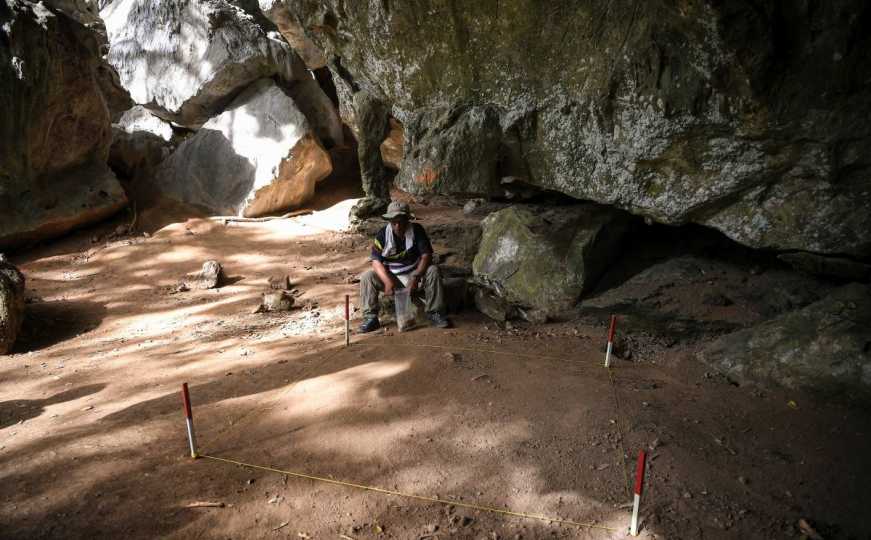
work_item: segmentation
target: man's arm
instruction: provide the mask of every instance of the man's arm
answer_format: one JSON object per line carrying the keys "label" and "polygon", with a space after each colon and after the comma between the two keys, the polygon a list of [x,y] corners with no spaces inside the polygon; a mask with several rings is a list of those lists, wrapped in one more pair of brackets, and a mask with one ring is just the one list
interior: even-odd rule
{"label": "man's arm", "polygon": [[430,265],[432,260],[432,253],[423,253],[421,256],[416,269],[412,272],[409,287],[410,291],[414,291],[417,287],[420,281],[425,274],[427,269]]}
{"label": "man's arm", "polygon": [[409,288],[412,292],[416,289],[426,272],[428,267],[432,264],[433,254],[433,250],[431,242],[425,230],[422,226],[415,224],[415,237],[420,249],[421,256],[417,266],[412,273],[412,278],[409,284]]}
{"label": "man's arm", "polygon": [[372,260],[372,266],[374,271],[381,281],[384,286],[384,294],[388,296],[392,295],[394,291],[394,283],[390,274],[382,262],[377,260]]}

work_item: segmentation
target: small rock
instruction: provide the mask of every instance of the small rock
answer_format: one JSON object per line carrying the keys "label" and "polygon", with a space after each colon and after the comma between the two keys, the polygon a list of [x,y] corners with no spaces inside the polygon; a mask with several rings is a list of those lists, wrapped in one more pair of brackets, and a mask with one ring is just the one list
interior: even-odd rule
{"label": "small rock", "polygon": [[213,260],[209,260],[204,263],[200,272],[192,276],[187,277],[176,288],[180,290],[184,287],[192,289],[198,289],[202,290],[216,288],[220,287],[224,281],[224,274],[222,265],[217,261]]}
{"label": "small rock", "polygon": [[452,363],[457,363],[461,361],[461,356],[455,353],[449,352],[444,354],[444,358],[448,361]]}
{"label": "small rock", "polygon": [[461,524],[462,527],[465,527],[469,526],[474,522],[473,518],[472,518],[468,516],[464,516],[462,519]]}
{"label": "small rock", "polygon": [[270,276],[268,279],[268,284],[270,289],[277,290],[290,290],[291,286],[290,277],[285,275],[286,276]]}
{"label": "small rock", "polygon": [[471,199],[466,202],[463,207],[463,213],[466,215],[472,215],[478,212],[485,206],[486,202],[483,198],[476,198],[475,199]]}
{"label": "small rock", "polygon": [[749,484],[749,480],[745,477],[744,476],[740,476],[736,479],[742,484],[745,485]]}
{"label": "small rock", "polygon": [[258,307],[254,313],[272,312],[289,311],[294,306],[295,302],[294,296],[284,290],[279,291],[274,291],[263,293],[260,305]]}
{"label": "small rock", "polygon": [[684,492],[682,496],[683,496],[684,499],[690,499],[692,498],[692,494],[690,492],[686,491],[687,492]]}

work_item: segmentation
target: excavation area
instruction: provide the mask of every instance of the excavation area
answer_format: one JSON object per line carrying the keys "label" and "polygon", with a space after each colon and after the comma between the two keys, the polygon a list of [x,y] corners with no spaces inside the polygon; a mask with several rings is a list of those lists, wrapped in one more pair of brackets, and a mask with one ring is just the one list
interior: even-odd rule
{"label": "excavation area", "polygon": [[[452,329],[422,327],[400,333],[386,316],[384,329],[344,340],[344,297],[350,294],[353,329],[360,324],[356,277],[368,267],[369,237],[343,228],[344,203],[313,214],[261,222],[192,219],[136,235],[113,233],[125,217],[28,252],[12,260],[28,276],[26,322],[12,354],[0,363],[0,535],[4,538],[191,538],[445,539],[624,538],[628,536],[638,451],[647,455],[639,538],[867,538],[866,496],[871,450],[867,409],[852,401],[737,383],[707,368],[692,355],[714,337],[760,315],[757,303],[700,302],[706,291],[735,282],[763,298],[773,282],[784,283],[775,269],[725,264],[696,251],[659,261],[699,275],[662,285],[670,274],[636,251],[590,299],[591,308],[572,319],[543,324],[494,321],[471,309],[452,314]],[[626,301],[644,277],[658,281],[659,305],[680,310],[699,327],[653,326]],[[262,313],[256,309],[273,276],[288,276],[295,301],[289,312]],[[177,282],[209,259],[220,260],[228,279],[218,289],[184,289]],[[180,389],[188,382],[200,458],[191,459]],[[462,221],[461,209],[426,207],[419,217],[429,228]],[[617,314],[617,336],[624,339],[608,370],[603,365],[610,315],[616,305],[627,306]]]}

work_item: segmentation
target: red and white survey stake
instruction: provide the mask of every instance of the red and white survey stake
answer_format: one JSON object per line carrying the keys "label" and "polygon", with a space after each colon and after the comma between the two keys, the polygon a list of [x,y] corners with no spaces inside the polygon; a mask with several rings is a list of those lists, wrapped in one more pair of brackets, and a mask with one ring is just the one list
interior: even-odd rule
{"label": "red and white survey stake", "polygon": [[193,423],[190,397],[187,383],[183,383],[182,388],[182,394],[189,442],[191,455],[192,458],[197,458],[196,441]]}
{"label": "red and white survey stake", "polygon": [[637,463],[634,490],[634,494],[633,509],[631,521],[630,532],[632,536],[638,536],[638,516],[641,497],[643,489],[643,482],[646,456],[644,451],[640,449]]}
{"label": "red and white survey stake", "polygon": [[614,337],[616,329],[616,324],[617,320],[616,316],[612,315],[610,319],[610,324],[605,360],[605,368],[610,367],[610,360],[612,352],[613,344]]}
{"label": "red and white survey stake", "polygon": [[350,343],[350,296],[345,294],[345,336],[346,348]]}

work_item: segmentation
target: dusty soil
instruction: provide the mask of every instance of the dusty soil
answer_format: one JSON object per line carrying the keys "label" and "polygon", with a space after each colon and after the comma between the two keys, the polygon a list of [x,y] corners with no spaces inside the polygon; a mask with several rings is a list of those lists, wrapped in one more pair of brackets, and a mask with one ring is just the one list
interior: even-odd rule
{"label": "dusty soil", "polygon": [[[366,267],[366,238],[332,229],[346,206],[331,211],[268,223],[227,224],[200,219],[169,225],[148,236],[106,237],[118,223],[87,231],[14,258],[29,279],[27,326],[14,354],[0,361],[0,538],[624,538],[628,527],[631,477],[638,450],[649,451],[642,538],[800,538],[803,517],[825,538],[871,538],[864,487],[871,480],[869,414],[859,404],[823,402],[803,393],[737,386],[699,366],[688,354],[716,332],[664,338],[646,331],[634,334],[631,360],[616,360],[611,373],[600,366],[609,306],[630,304],[603,289],[590,304],[601,308],[575,320],[535,327],[522,323],[500,326],[472,312],[454,315],[455,329],[386,330],[343,344],[343,295],[357,296],[353,277]],[[687,316],[738,324],[758,317],[752,286],[771,286],[744,268],[721,269],[655,292],[631,289],[640,267],[619,276],[630,294]],[[201,452],[218,457],[452,501],[453,507],[189,457],[179,391],[182,381],[190,384]],[[283,314],[253,314],[270,276],[286,274],[300,292],[295,311]],[[174,292],[174,284],[212,257],[223,263],[231,282],[217,290]],[[473,510],[462,504],[486,505],[595,525],[582,527]],[[459,209],[420,208],[424,225],[461,220]],[[739,301],[698,303],[719,284]],[[221,502],[223,507],[187,508],[193,502]],[[627,316],[619,331],[632,334],[632,316]]]}

